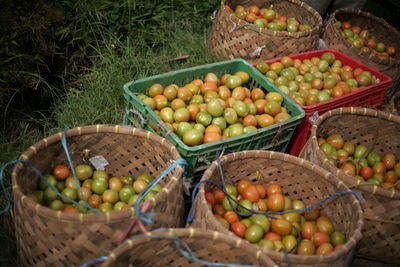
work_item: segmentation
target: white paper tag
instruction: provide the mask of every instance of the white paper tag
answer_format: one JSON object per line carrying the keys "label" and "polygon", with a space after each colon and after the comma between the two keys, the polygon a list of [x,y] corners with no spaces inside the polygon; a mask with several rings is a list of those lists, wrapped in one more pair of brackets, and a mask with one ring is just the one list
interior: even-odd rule
{"label": "white paper tag", "polygon": [[90,163],[93,165],[96,170],[104,170],[106,166],[110,165],[109,164],[108,162],[103,156],[99,155],[94,157],[93,157],[89,159]]}

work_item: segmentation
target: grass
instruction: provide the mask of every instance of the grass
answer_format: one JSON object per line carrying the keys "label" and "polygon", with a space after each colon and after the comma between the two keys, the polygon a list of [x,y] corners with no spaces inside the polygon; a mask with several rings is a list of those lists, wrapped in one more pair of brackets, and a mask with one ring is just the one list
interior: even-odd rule
{"label": "grass", "polygon": [[[0,164],[18,158],[21,153],[38,140],[61,130],[66,126],[81,126],[95,124],[121,124],[125,105],[122,93],[122,85],[128,81],[187,67],[218,61],[216,57],[207,53],[205,42],[211,25],[210,15],[220,3],[211,0],[198,3],[188,0],[156,1],[127,1],[104,1],[90,10],[75,1],[69,1],[76,11],[75,25],[70,25],[69,31],[83,31],[81,37],[91,39],[82,47],[92,65],[77,74],[67,74],[77,80],[63,90],[57,90],[58,95],[52,96],[53,104],[40,111],[35,110],[27,112],[12,109],[1,119],[0,144]],[[14,230],[11,217],[10,213],[0,216],[0,266],[12,266],[16,264],[16,252]],[[11,168],[5,172],[5,184],[9,189]],[[187,59],[168,62],[166,60],[188,54]],[[120,14],[122,18],[135,18],[121,23],[114,14]],[[6,202],[0,194],[0,204],[3,208]],[[67,29],[61,37],[66,38]],[[96,4],[88,1],[90,5]],[[9,102],[9,107],[14,104]]]}

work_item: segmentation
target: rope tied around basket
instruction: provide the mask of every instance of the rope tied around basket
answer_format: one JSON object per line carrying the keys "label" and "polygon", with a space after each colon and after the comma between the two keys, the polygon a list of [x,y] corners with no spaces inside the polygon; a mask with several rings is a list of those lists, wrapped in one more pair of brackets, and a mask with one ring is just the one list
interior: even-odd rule
{"label": "rope tied around basket", "polygon": [[165,124],[165,122],[161,121],[157,123],[157,127],[165,133],[165,137],[166,137],[170,136],[168,135],[172,133],[172,129]]}
{"label": "rope tied around basket", "polygon": [[274,144],[274,148],[273,146],[274,150],[275,148],[280,146],[280,138],[282,134],[283,130],[282,132],[282,124],[280,123],[278,123],[277,128],[275,131],[275,134],[271,142]]}
{"label": "rope tied around basket", "polygon": [[145,224],[152,224],[152,219],[150,218],[156,215],[156,214],[152,212],[147,212],[151,207],[151,201],[146,201],[140,206],[144,199],[157,184],[173,170],[180,164],[185,170],[187,163],[183,158],[179,158],[170,165],[159,175],[152,181],[147,185],[143,191],[139,193],[139,195],[134,204],[134,208],[136,216],[131,223],[128,228],[122,236],[115,244],[119,244],[123,242],[129,236],[133,229],[135,225],[138,225],[140,229],[143,233],[147,233],[145,226]]}
{"label": "rope tied around basket", "polygon": [[[159,235],[153,235],[150,233],[146,234],[140,234],[132,236],[131,239],[142,238],[146,238],[162,240],[168,239],[174,241],[175,248],[178,250],[181,255],[187,259],[192,262],[197,262],[202,264],[206,266],[215,266],[238,267],[256,267],[253,265],[231,264],[215,262],[206,261],[201,259],[196,256],[188,244],[176,235],[163,236]],[[104,261],[110,258],[107,256],[101,256],[95,259],[90,260],[82,264],[81,263],[81,267],[87,267],[91,264]],[[165,231],[169,233],[173,233],[172,229],[162,228],[157,229],[152,232],[158,232]]]}
{"label": "rope tied around basket", "polygon": [[126,111],[125,116],[130,115],[128,114],[132,113],[138,117],[140,121],[139,123],[140,123],[141,128],[145,128],[144,127],[147,123],[147,121],[140,112],[133,108],[130,108],[130,109]]}

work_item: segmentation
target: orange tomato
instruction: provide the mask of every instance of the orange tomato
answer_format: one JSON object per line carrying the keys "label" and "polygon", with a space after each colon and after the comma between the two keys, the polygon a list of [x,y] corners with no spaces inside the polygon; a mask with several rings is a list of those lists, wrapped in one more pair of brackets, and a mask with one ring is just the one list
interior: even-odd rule
{"label": "orange tomato", "polygon": [[72,206],[68,206],[64,208],[63,212],[70,213],[79,213],[79,210],[76,208]]}
{"label": "orange tomato", "polygon": [[268,209],[275,212],[282,211],[284,206],[284,198],[282,194],[276,193],[268,196],[267,203]]}
{"label": "orange tomato", "polygon": [[218,87],[216,82],[207,82],[203,83],[200,87],[201,92],[204,94],[208,91],[213,91],[218,92]]}
{"label": "orange tomato", "polygon": [[282,190],[280,185],[275,183],[273,183],[266,186],[266,192],[267,196],[269,196],[273,194],[282,194]]}
{"label": "orange tomato", "polygon": [[215,187],[211,192],[213,193],[215,201],[215,204],[221,204],[225,196],[223,191],[218,188]]}
{"label": "orange tomato", "polygon": [[258,184],[254,186],[256,187],[256,188],[260,198],[264,198],[266,195],[266,190],[262,185]]}
{"label": "orange tomato", "polygon": [[239,216],[235,213],[237,212],[231,211],[226,211],[223,216],[224,219],[230,224],[232,224],[239,221]]}
{"label": "orange tomato", "polygon": [[239,221],[235,221],[237,222],[232,223],[230,228],[232,232],[236,234],[238,236],[242,238],[245,236],[245,232],[247,228],[245,224]]}
{"label": "orange tomato", "polygon": [[199,79],[196,79],[190,82],[198,86],[199,88],[203,83],[203,81]]}
{"label": "orange tomato", "polygon": [[292,225],[288,220],[282,219],[273,219],[271,223],[271,230],[276,233],[282,236],[283,235],[287,235],[291,233],[292,229]]}
{"label": "orange tomato", "polygon": [[281,236],[278,234],[274,232],[269,232],[265,234],[263,238],[267,240],[272,240],[270,241],[276,240],[280,241],[281,240]]}
{"label": "orange tomato", "polygon": [[245,180],[243,179],[239,181],[237,185],[237,189],[240,195],[241,194],[242,194],[246,188],[252,184],[249,180]]}
{"label": "orange tomato", "polygon": [[222,138],[221,134],[220,134],[216,132],[206,132],[204,135],[203,139],[203,143],[205,144],[221,140]]}
{"label": "orange tomato", "polygon": [[205,193],[205,197],[206,201],[211,205],[212,208],[215,204],[215,198],[213,194],[214,193],[208,192]]}
{"label": "orange tomato", "polygon": [[187,108],[190,114],[190,119],[194,121],[196,117],[197,114],[200,110],[199,106],[198,106],[194,104],[191,104],[187,106]]}
{"label": "orange tomato", "polygon": [[253,202],[253,203],[258,201],[260,197],[258,192],[256,186],[252,185],[250,185],[246,188],[245,188],[242,194],[243,198],[246,199],[251,200],[249,201]]}
{"label": "orange tomato", "polygon": [[210,125],[205,129],[205,133],[209,133],[212,132],[216,133],[221,134],[221,128],[217,125]]}

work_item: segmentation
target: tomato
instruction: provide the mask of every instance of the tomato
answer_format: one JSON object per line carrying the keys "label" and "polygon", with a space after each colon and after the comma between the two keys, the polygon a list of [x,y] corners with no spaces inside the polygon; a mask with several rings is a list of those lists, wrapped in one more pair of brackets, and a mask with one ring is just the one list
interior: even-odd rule
{"label": "tomato", "polygon": [[262,227],[256,224],[254,224],[252,225],[246,229],[245,234],[245,239],[252,243],[255,243],[261,240],[263,236],[264,232]]}
{"label": "tomato", "polygon": [[[251,212],[246,210],[253,210],[253,205],[251,201],[249,200],[242,200],[238,203],[242,206],[238,206],[238,211],[245,214],[250,214]],[[243,206],[244,208],[240,207]],[[245,208],[247,209],[244,209]]]}
{"label": "tomato", "polygon": [[268,209],[275,212],[282,211],[284,206],[284,199],[282,194],[276,193],[269,196],[267,202]]}
{"label": "tomato", "polygon": [[[285,249],[285,250],[289,252],[290,251],[296,246],[297,242],[297,240],[295,236],[291,235],[287,235],[283,237],[282,242]],[[295,249],[291,252],[293,253],[297,250]]]}
{"label": "tomato", "polygon": [[[57,184],[58,183],[56,179],[53,175],[44,175],[45,180],[52,186],[55,187]],[[39,188],[43,190],[47,188],[47,186],[41,179],[39,186]]]}
{"label": "tomato", "polygon": [[344,143],[343,137],[341,135],[337,134],[334,134],[330,136],[326,139],[326,142],[333,146],[336,149],[341,149],[343,147]]}
{"label": "tomato", "polygon": [[281,236],[278,234],[274,232],[269,232],[265,234],[263,238],[267,240],[272,240],[270,241],[278,240],[280,241],[281,240]]}
{"label": "tomato", "polygon": [[329,235],[333,232],[334,228],[333,225],[329,219],[325,217],[322,216],[317,220],[316,225],[317,229],[319,232],[323,232]]}
{"label": "tomato", "polygon": [[242,194],[243,198],[243,199],[247,199],[254,203],[258,201],[260,197],[256,187],[257,186],[251,185],[244,190]]}
{"label": "tomato", "polygon": [[328,243],[325,243],[323,244],[317,248],[316,254],[319,255],[325,255],[332,252],[333,251],[333,247],[332,244]]}
{"label": "tomato", "polygon": [[119,196],[117,191],[109,189],[108,189],[103,192],[102,197],[103,202],[108,203],[114,204],[115,203],[119,201]]}
{"label": "tomato", "polygon": [[214,98],[215,99],[211,99],[207,104],[207,112],[213,116],[214,117],[218,117],[222,115],[224,110],[224,106],[221,104],[219,100]]}
{"label": "tomato", "polygon": [[235,222],[233,222],[230,227],[230,230],[238,236],[242,238],[246,237],[245,236],[245,233],[247,228],[245,224],[243,222],[237,221]]}
{"label": "tomato", "polygon": [[386,166],[385,164],[381,162],[378,162],[373,165],[373,170],[375,174],[378,173],[385,174],[386,170]]}
{"label": "tomato", "polygon": [[124,186],[119,192],[119,197],[121,201],[128,203],[130,198],[135,195],[135,191],[133,187],[129,185],[130,186]]}
{"label": "tomato", "polygon": [[281,112],[281,106],[278,102],[272,101],[266,104],[264,111],[268,114],[272,116],[274,116]]}
{"label": "tomato", "polygon": [[215,205],[214,205],[213,209],[213,213],[218,215],[223,216],[225,212],[225,210],[221,204],[217,204]]}
{"label": "tomato", "polygon": [[208,204],[210,204],[211,208],[215,205],[215,200],[214,195],[210,192],[206,192],[205,194],[205,198]]}
{"label": "tomato", "polygon": [[266,192],[267,196],[269,196],[273,194],[282,194],[282,190],[280,185],[276,183],[273,183],[266,186]]}
{"label": "tomato", "polygon": [[121,189],[123,185],[123,184],[120,178],[116,177],[112,177],[114,178],[109,179],[108,184],[109,182],[109,189],[111,189],[119,192]]}
{"label": "tomato", "polygon": [[305,208],[305,205],[303,201],[299,200],[293,200],[292,202],[293,210],[300,210]]}
{"label": "tomato", "polygon": [[223,191],[216,187],[212,190],[212,194],[214,195],[215,203],[216,204],[222,204],[223,198],[224,200],[225,195]]}
{"label": "tomato", "polygon": [[355,147],[354,156],[356,159],[360,159],[365,157],[366,155],[367,157],[368,151],[367,147],[363,145],[360,145]]}
{"label": "tomato", "polygon": [[233,196],[230,196],[234,199],[232,200],[228,200],[230,199],[226,196],[225,196],[222,202],[222,205],[224,209],[228,211],[229,210],[233,210],[233,208],[231,207],[237,208],[238,204],[237,203],[237,198]]}
{"label": "tomato", "polygon": [[216,74],[214,73],[210,73],[212,72],[208,73],[207,73],[204,78],[204,82],[213,82],[217,83],[218,82],[218,78]]}
{"label": "tomato", "polygon": [[[179,100],[180,99],[185,102],[189,102],[191,99],[193,95],[190,89],[189,89],[185,87],[180,87],[177,92],[177,96]],[[163,98],[162,101],[163,101],[162,104],[164,104],[164,101],[167,100],[164,96],[165,100]],[[158,106],[156,100],[156,107]],[[216,90],[216,85],[215,88]],[[158,107],[157,109],[159,109]]]}
{"label": "tomato", "polygon": [[395,171],[389,171],[385,173],[385,177],[384,181],[388,183],[392,183],[393,184],[397,182],[398,178],[398,177]]}
{"label": "tomato", "polygon": [[64,203],[61,200],[57,199],[56,199],[52,201],[49,206],[51,209],[58,210],[63,210],[65,206],[64,207]]}
{"label": "tomato", "polygon": [[238,193],[237,188],[234,186],[230,184],[226,184],[226,192],[231,196],[237,197]]}
{"label": "tomato", "polygon": [[178,123],[183,122],[185,122],[189,121],[190,117],[190,113],[188,109],[186,108],[179,108],[173,113],[173,117],[174,121]]}
{"label": "tomato", "polygon": [[301,226],[301,233],[303,238],[310,239],[311,241],[312,236],[317,232],[317,228],[315,224],[315,223],[307,221]]}
{"label": "tomato", "polygon": [[148,95],[151,97],[155,97],[155,96],[163,94],[164,87],[160,84],[156,83],[158,84],[153,84],[148,90]]}
{"label": "tomato", "polygon": [[307,239],[302,239],[297,249],[297,254],[300,255],[313,255],[315,251],[315,247],[312,241],[311,241]]}
{"label": "tomato", "polygon": [[203,139],[203,143],[205,144],[221,140],[222,138],[221,134],[214,132],[207,132],[209,133],[205,133]]}
{"label": "tomato", "polygon": [[63,165],[56,165],[53,170],[53,174],[56,179],[59,180],[63,180],[70,176],[70,171],[68,167]]}
{"label": "tomato", "polygon": [[230,224],[234,223],[239,221],[239,217],[236,213],[236,212],[229,210],[225,212],[223,216],[226,221]]}
{"label": "tomato", "polygon": [[79,211],[76,207],[70,206],[68,206],[64,208],[63,211],[63,212],[70,213],[79,213]]}
{"label": "tomato", "polygon": [[233,89],[242,85],[242,80],[239,76],[235,75],[231,75],[227,77],[225,81],[225,85],[230,89]]}
{"label": "tomato", "polygon": [[266,190],[262,185],[258,184],[256,185],[255,186],[257,191],[259,195],[259,198],[264,198],[266,195]]}
{"label": "tomato", "polygon": [[344,162],[340,168],[341,171],[346,174],[351,176],[355,176],[356,174],[356,169],[354,165],[350,162],[345,162],[345,164]]}
{"label": "tomato", "polygon": [[[102,179],[107,181],[109,177],[107,173],[103,170],[95,170],[93,173],[92,178],[93,180],[98,179]],[[86,182],[85,180],[84,183]]]}
{"label": "tomato", "polygon": [[[185,144],[189,146],[195,146],[201,144],[203,140],[203,134],[200,130],[192,129],[191,129],[184,134],[182,139]],[[211,123],[211,118],[210,121]]]}
{"label": "tomato", "polygon": [[167,100],[171,101],[175,99],[177,96],[177,88],[174,86],[170,85],[168,86],[164,89],[163,94],[167,99]]}
{"label": "tomato", "polygon": [[[62,192],[62,194],[68,197],[73,200],[76,200],[77,198],[77,191],[71,188],[65,188]],[[66,199],[63,198],[62,201],[65,203],[70,203],[70,201]],[[46,198],[46,194],[48,189],[49,189],[51,188],[47,188],[45,192],[45,200]]]}
{"label": "tomato", "polygon": [[183,108],[187,106],[186,105],[185,102],[181,99],[174,99],[171,103],[171,108],[175,111],[179,109],[179,108]]}
{"label": "tomato", "polygon": [[273,241],[264,239],[262,239],[256,244],[260,247],[267,249],[274,250],[274,245]]}
{"label": "tomato", "polygon": [[381,161],[385,166],[388,169],[390,169],[394,168],[394,167],[397,162],[397,157],[392,153],[388,153],[384,155]]}
{"label": "tomato", "polygon": [[93,175],[93,168],[91,166],[84,164],[83,165],[79,165],[75,167],[75,171],[77,176],[80,181],[85,180],[89,178]]}
{"label": "tomato", "polygon": [[381,159],[379,155],[375,152],[370,152],[367,157],[368,164],[371,166],[375,165],[376,163],[381,161]]}
{"label": "tomato", "polygon": [[137,194],[141,193],[148,185],[149,183],[143,180],[136,180],[133,184],[133,188]]}
{"label": "tomato", "polygon": [[283,214],[283,218],[291,222],[292,223],[298,222],[300,217],[300,214],[298,213],[285,213],[287,214]]}
{"label": "tomato", "polygon": [[315,245],[315,246],[319,247],[321,245],[325,243],[329,243],[330,242],[330,238],[329,237],[326,233],[322,232],[316,232],[312,237],[312,241]]}
{"label": "tomato", "polygon": [[257,99],[254,103],[256,107],[257,111],[257,114],[263,114],[265,111],[265,107],[268,102],[266,101],[268,100],[262,99]]}
{"label": "tomato", "polygon": [[140,195],[135,195],[131,196],[128,202],[128,205],[131,207],[136,201],[139,196]]}
{"label": "tomato", "polygon": [[258,99],[263,99],[265,98],[265,94],[263,90],[259,88],[254,88],[251,92],[251,98],[254,102],[255,101]]}
{"label": "tomato", "polygon": [[[90,197],[92,193],[90,189],[86,187],[81,187],[82,192],[85,197],[86,200]],[[82,193],[81,195],[80,191],[78,191],[78,198],[81,200],[83,200]]]}
{"label": "tomato", "polygon": [[304,214],[305,219],[308,220],[316,220],[319,216],[319,210],[316,206],[312,211],[306,211]]}
{"label": "tomato", "polygon": [[243,180],[239,180],[239,182],[237,184],[237,189],[240,195],[241,194],[242,194],[246,188],[250,186],[251,185],[252,185],[251,181],[242,179]]}
{"label": "tomato", "polygon": [[387,46],[386,49],[386,53],[390,56],[394,56],[396,53],[396,48],[392,46]]}
{"label": "tomato", "polygon": [[368,179],[372,177],[374,173],[372,168],[370,167],[362,167],[360,170],[360,174],[364,179]]}
{"label": "tomato", "polygon": [[340,244],[342,244],[346,243],[346,239],[345,235],[341,232],[332,232],[330,235],[330,240],[333,245],[336,246]]}
{"label": "tomato", "polygon": [[286,235],[292,232],[292,225],[288,220],[282,219],[272,219],[271,226],[272,231],[280,235]]}
{"label": "tomato", "polygon": [[108,203],[101,203],[98,207],[99,210],[104,213],[109,212],[111,212],[113,210],[113,206],[112,204],[107,202]]}
{"label": "tomato", "polygon": [[262,228],[265,233],[270,231],[271,224],[269,219],[264,215],[259,214],[255,214],[249,217],[249,218],[252,223],[252,224],[256,224],[262,227]]}

